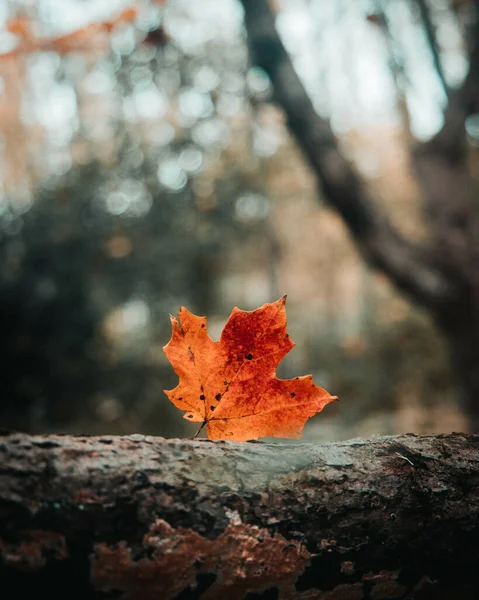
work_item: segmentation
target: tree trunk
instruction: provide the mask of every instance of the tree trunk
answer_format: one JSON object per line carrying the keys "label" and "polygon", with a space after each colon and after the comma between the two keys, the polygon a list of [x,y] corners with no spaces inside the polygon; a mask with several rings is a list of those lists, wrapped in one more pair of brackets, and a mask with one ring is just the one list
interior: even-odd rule
{"label": "tree trunk", "polygon": [[[479,213],[477,206],[479,183],[470,173],[464,122],[468,115],[479,112],[479,18],[472,27],[473,31],[468,72],[460,88],[449,94],[449,102],[444,114],[444,125],[440,132],[427,142],[417,146],[411,154],[414,167],[424,193],[424,204],[430,236],[427,244],[419,245],[405,238],[372,199],[368,189],[348,160],[343,157],[328,123],[318,115],[275,28],[274,12],[267,0],[241,0],[245,13],[245,21],[251,63],[262,67],[271,79],[274,91],[273,99],[285,112],[289,129],[298,142],[320,183],[326,198],[341,216],[366,261],[384,273],[399,289],[427,310],[436,321],[447,339],[464,411],[468,416],[471,431],[479,431],[479,268]],[[426,3],[419,2],[431,46],[436,45]],[[441,72],[440,60],[436,55],[436,69]]]}
{"label": "tree trunk", "polygon": [[241,443],[160,439],[138,435],[117,437],[30,436],[13,433],[0,438],[0,579],[2,597],[25,598],[44,593],[50,598],[190,599],[212,600],[295,599],[299,600],[476,598],[479,591],[479,437],[456,434],[420,437],[408,435],[322,444],[286,443]]}
{"label": "tree trunk", "polygon": [[414,153],[414,165],[416,173],[424,191],[424,207],[431,239],[430,245],[438,262],[455,282],[456,292],[445,302],[436,304],[432,309],[432,314],[446,339],[462,407],[467,415],[471,432],[479,432],[479,212],[477,208],[477,200],[479,196],[479,183],[470,173],[466,164],[467,148],[457,133],[462,132],[465,116],[451,104],[450,113],[456,112],[450,119],[451,127],[447,127],[435,138],[417,148]]}
{"label": "tree trunk", "polygon": [[479,302],[476,308],[470,306],[472,300],[464,304],[464,312],[456,311],[450,315],[439,315],[438,323],[446,339],[451,361],[452,371],[456,381],[460,404],[468,418],[468,432],[479,432],[479,325],[478,321],[479,315]]}

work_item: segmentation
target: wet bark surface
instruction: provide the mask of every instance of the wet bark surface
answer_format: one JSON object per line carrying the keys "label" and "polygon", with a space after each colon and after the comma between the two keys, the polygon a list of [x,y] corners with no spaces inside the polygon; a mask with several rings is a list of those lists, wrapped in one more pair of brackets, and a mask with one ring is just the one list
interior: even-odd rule
{"label": "wet bark surface", "polygon": [[53,598],[221,599],[337,599],[476,598],[479,591],[479,437],[460,434],[429,436],[404,435],[322,444],[300,443],[241,443],[159,439],[142,435],[112,437],[29,436],[11,433],[0,438],[0,575],[3,597],[22,598],[41,593]]}

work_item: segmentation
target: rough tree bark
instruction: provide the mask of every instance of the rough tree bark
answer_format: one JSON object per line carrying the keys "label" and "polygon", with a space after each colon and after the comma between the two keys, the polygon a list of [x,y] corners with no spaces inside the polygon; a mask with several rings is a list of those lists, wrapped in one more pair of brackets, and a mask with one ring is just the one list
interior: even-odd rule
{"label": "rough tree bark", "polygon": [[356,600],[476,598],[479,591],[479,437],[456,434],[420,437],[407,435],[323,444],[248,443],[172,440],[144,436],[102,437],[34,436],[11,434],[0,437],[0,587],[2,598],[30,598],[45,592],[47,598],[200,599]]}
{"label": "rough tree bark", "polygon": [[[267,0],[241,0],[244,8],[251,62],[265,69],[272,81],[275,101],[285,112],[289,128],[308,160],[328,201],[340,214],[356,242],[358,249],[370,264],[385,273],[396,286],[429,311],[448,342],[452,363],[472,431],[479,431],[479,272],[479,211],[477,207],[479,183],[469,172],[467,143],[464,122],[467,116],[479,110],[479,17],[476,24],[471,50],[469,72],[461,88],[450,93],[443,129],[431,140],[412,149],[412,162],[424,192],[424,204],[429,232],[429,244],[422,246],[413,243],[402,236],[370,196],[367,187],[341,152],[328,123],[317,114],[276,31],[274,14]],[[427,4],[422,3],[424,17]],[[434,35],[429,26],[429,37]]]}

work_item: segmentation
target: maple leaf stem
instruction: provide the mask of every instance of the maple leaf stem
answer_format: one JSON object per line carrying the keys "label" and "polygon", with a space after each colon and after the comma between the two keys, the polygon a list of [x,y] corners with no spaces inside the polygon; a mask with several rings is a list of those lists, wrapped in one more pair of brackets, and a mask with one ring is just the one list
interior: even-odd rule
{"label": "maple leaf stem", "polygon": [[204,427],[206,425],[207,421],[205,419],[201,425],[194,435],[192,439],[196,439],[197,438]]}

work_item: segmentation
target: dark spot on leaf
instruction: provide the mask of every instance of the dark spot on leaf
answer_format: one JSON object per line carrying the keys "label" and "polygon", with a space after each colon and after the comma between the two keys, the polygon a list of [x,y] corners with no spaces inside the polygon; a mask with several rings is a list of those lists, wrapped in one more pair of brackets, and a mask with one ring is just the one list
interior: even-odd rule
{"label": "dark spot on leaf", "polygon": [[219,401],[221,400],[221,393],[218,393],[215,397],[216,400]]}
{"label": "dark spot on leaf", "polygon": [[204,391],[203,385],[200,386],[201,392],[205,392]]}
{"label": "dark spot on leaf", "polygon": [[228,384],[228,382],[226,381],[224,381],[224,385],[227,386]]}
{"label": "dark spot on leaf", "polygon": [[289,338],[289,334],[286,334],[285,337],[288,338]]}
{"label": "dark spot on leaf", "polygon": [[203,401],[205,400],[205,395],[203,394],[200,395],[200,400],[204,400]]}
{"label": "dark spot on leaf", "polygon": [[211,405],[210,408],[211,411],[214,411],[215,410],[215,406]]}
{"label": "dark spot on leaf", "polygon": [[193,416],[194,415],[191,414],[187,415],[187,418],[193,418]]}
{"label": "dark spot on leaf", "polygon": [[290,395],[293,399],[296,395],[294,392],[291,392]]}
{"label": "dark spot on leaf", "polygon": [[181,397],[179,397],[178,400],[180,401],[184,398]]}
{"label": "dark spot on leaf", "polygon": [[253,355],[250,353],[245,356],[245,357],[247,360],[251,360],[253,359]]}
{"label": "dark spot on leaf", "polygon": [[201,324],[201,328],[204,328],[205,326],[205,324]]}

